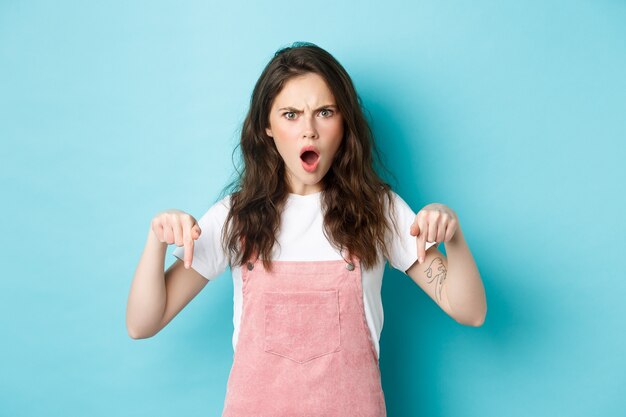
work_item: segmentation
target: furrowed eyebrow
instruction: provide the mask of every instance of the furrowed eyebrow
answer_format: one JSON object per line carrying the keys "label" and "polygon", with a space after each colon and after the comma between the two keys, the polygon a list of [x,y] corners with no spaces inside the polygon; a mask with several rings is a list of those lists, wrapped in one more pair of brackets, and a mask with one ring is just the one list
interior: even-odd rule
{"label": "furrowed eyebrow", "polygon": [[[333,104],[328,104],[330,105],[325,105],[315,109],[316,112],[320,110],[330,108],[337,109],[337,106]],[[284,107],[277,110],[280,111],[285,110],[297,112],[301,112],[302,110],[297,109],[293,107]]]}

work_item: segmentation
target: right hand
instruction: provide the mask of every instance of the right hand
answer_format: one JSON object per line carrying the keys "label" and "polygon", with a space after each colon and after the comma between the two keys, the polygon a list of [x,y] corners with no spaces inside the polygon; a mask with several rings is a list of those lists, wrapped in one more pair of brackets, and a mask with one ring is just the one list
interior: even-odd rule
{"label": "right hand", "polygon": [[160,242],[171,244],[175,243],[178,246],[184,246],[184,262],[186,270],[190,268],[194,251],[194,240],[198,239],[201,233],[201,230],[195,218],[189,214],[176,209],[171,209],[159,213],[151,220],[151,230]]}

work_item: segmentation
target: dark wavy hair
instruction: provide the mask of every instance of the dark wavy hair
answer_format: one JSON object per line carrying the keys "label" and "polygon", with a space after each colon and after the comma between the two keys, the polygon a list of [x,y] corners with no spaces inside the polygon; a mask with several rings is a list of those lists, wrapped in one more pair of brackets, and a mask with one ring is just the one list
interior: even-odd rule
{"label": "dark wavy hair", "polygon": [[[281,213],[289,193],[284,162],[266,129],[269,125],[269,113],[274,100],[289,79],[309,73],[316,73],[324,79],[335,98],[339,113],[343,116],[344,135],[332,165],[322,181],[322,207],[324,214],[324,234],[335,248],[348,251],[350,257],[357,256],[364,268],[370,268],[377,263],[379,250],[388,258],[385,236],[390,227],[386,213],[394,209],[390,185],[383,181],[375,171],[374,162],[386,171],[374,142],[372,131],[364,115],[361,101],[346,70],[330,53],[312,43],[297,42],[276,52],[259,77],[252,93],[249,110],[243,122],[240,143],[243,167],[236,169],[239,176],[222,191],[231,193],[231,205],[222,234],[223,248],[229,255],[229,264],[241,266],[253,256],[258,256],[266,269],[272,271],[271,254],[280,225]],[[392,227],[397,227],[392,219]]]}

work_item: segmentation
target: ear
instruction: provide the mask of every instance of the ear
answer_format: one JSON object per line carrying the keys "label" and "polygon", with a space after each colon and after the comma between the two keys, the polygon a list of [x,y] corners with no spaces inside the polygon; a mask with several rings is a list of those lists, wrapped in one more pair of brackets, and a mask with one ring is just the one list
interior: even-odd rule
{"label": "ear", "polygon": [[266,128],[266,133],[269,137],[273,137],[271,129],[269,128],[270,127]]}

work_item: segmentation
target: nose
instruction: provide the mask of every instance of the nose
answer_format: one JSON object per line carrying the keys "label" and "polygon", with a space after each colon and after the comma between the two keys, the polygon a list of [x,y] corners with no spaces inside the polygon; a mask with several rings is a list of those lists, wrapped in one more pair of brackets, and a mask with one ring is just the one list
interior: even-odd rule
{"label": "nose", "polygon": [[303,138],[307,138],[316,139],[318,138],[318,133],[315,124],[314,118],[310,117],[306,117],[305,120],[304,128],[303,133]]}

